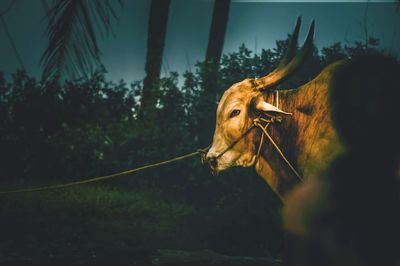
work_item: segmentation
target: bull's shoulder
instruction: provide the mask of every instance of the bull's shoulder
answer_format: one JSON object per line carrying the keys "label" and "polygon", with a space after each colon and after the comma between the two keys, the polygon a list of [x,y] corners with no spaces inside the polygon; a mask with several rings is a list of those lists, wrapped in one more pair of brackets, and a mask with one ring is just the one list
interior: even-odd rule
{"label": "bull's shoulder", "polygon": [[331,83],[345,66],[349,64],[351,62],[348,60],[340,60],[330,64],[324,68],[323,69],[315,78],[308,83],[302,86],[303,87],[307,87],[319,85],[321,89],[326,87],[331,84]]}
{"label": "bull's shoulder", "polygon": [[299,107],[311,105],[315,107],[315,105],[323,106],[327,104],[329,92],[332,88],[334,81],[345,66],[349,64],[349,60],[340,60],[326,66],[316,77],[307,83],[302,85],[295,89],[288,92],[288,95],[295,95],[296,101],[295,100],[296,107]]}

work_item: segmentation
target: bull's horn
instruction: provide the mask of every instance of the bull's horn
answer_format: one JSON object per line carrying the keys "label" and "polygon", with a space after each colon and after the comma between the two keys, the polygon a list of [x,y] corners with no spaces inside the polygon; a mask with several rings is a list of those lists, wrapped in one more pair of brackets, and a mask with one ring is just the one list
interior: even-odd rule
{"label": "bull's horn", "polygon": [[293,73],[301,64],[312,49],[314,31],[315,25],[314,21],[312,21],[307,37],[301,49],[295,57],[291,58],[294,52],[289,50],[294,48],[297,42],[299,22],[300,17],[297,22],[295,30],[289,43],[289,49],[282,61],[279,65],[274,71],[263,77],[258,79],[253,80],[253,84],[256,90],[257,89],[263,90],[278,84]]}
{"label": "bull's horn", "polygon": [[296,51],[296,48],[298,40],[299,31],[301,26],[301,19],[300,15],[297,19],[295,28],[293,32],[289,41],[288,46],[286,53],[275,70],[276,71],[282,68],[290,62],[294,56]]}

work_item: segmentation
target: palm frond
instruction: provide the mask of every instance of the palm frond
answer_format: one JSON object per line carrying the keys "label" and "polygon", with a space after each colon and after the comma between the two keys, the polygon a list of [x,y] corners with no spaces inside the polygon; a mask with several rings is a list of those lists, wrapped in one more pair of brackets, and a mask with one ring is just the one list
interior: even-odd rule
{"label": "palm frond", "polygon": [[98,0],[94,1],[86,0],[56,0],[53,5],[48,14],[48,24],[46,32],[48,36],[48,45],[41,59],[41,64],[43,68],[43,80],[58,79],[61,75],[65,74],[71,77],[76,76],[88,76],[97,68],[101,65],[100,59],[101,55],[97,42],[96,33],[110,32],[112,29],[112,20],[117,18],[113,5],[109,0]]}

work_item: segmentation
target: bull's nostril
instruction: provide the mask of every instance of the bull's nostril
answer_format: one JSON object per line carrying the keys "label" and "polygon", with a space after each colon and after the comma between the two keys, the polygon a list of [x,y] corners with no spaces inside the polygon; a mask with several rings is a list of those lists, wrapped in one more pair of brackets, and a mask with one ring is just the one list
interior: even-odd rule
{"label": "bull's nostril", "polygon": [[216,168],[218,163],[217,160],[216,156],[209,156],[208,155],[207,160],[209,164],[212,168]]}

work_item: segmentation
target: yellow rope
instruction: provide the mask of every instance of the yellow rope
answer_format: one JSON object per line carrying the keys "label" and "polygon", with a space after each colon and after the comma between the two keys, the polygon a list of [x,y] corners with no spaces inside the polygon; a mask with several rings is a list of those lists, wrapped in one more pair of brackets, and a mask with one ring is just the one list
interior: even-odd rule
{"label": "yellow rope", "polygon": [[96,182],[108,179],[141,171],[148,169],[153,168],[172,163],[178,161],[204,153],[207,148],[205,149],[199,149],[195,152],[190,153],[182,156],[176,157],[175,158],[152,164],[139,167],[121,172],[111,174],[92,178],[83,180],[66,183],[62,184],[45,186],[42,187],[13,190],[7,191],[0,191],[0,195],[20,193],[33,192],[48,190],[61,189],[79,185]]}
{"label": "yellow rope", "polygon": [[[33,192],[48,190],[61,189],[84,184],[91,183],[113,178],[119,176],[125,175],[168,164],[201,154],[205,154],[208,147],[202,149],[198,149],[197,151],[181,156],[171,159],[148,165],[143,166],[125,171],[97,177],[62,184],[45,186],[34,188],[30,188],[14,190],[4,191],[0,191],[0,195]],[[264,134],[262,134],[260,145],[257,152],[257,157],[259,156],[261,149],[263,143],[264,135],[266,135],[282,158],[287,164],[298,178],[302,181],[304,181],[300,175],[290,163],[268,133],[266,129],[270,123],[275,121],[275,118],[270,120],[259,118],[254,120],[253,125],[248,128],[240,137],[233,142],[222,152],[216,157],[218,158],[220,157],[235,145],[251,131],[255,126],[260,127]],[[260,120],[268,123],[263,127]]]}
{"label": "yellow rope", "polygon": [[[256,161],[258,161],[261,151],[262,145],[263,147],[264,138],[265,134],[263,133],[262,133],[260,142],[257,153],[256,157]],[[265,127],[265,131],[266,130],[270,123],[269,121],[265,126],[264,129]]]}
{"label": "yellow rope", "polygon": [[300,181],[303,181],[303,179],[300,175],[288,160],[284,155],[280,148],[278,146],[274,141],[271,136],[270,136],[266,130],[259,122],[255,121],[255,125],[260,128],[263,132],[268,138],[275,148],[278,153],[281,157],[286,163],[297,177],[298,177]]}
{"label": "yellow rope", "polygon": [[220,158],[220,157],[233,147],[248,134],[249,134],[251,130],[255,127],[254,123],[243,133],[242,133],[240,137],[236,139],[226,148],[219,154],[216,157],[216,159]]}

